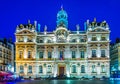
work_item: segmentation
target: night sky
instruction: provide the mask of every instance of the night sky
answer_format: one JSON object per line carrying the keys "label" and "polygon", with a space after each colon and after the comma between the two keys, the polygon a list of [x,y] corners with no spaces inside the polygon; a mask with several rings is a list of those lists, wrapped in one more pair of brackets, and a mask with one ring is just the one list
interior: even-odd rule
{"label": "night sky", "polygon": [[48,29],[46,30],[51,31],[56,29],[56,18],[57,12],[61,9],[61,5],[63,5],[64,10],[67,12],[68,16],[68,25],[69,25],[68,29],[71,30],[76,30],[76,24],[79,24],[81,28],[79,29],[83,30],[84,24],[84,22],[88,19],[92,22],[95,16],[98,22],[105,20],[108,22],[111,32],[111,40],[114,41],[116,37],[120,37],[120,26],[119,28],[120,22],[120,0],[0,0],[0,38],[6,37],[7,38],[12,37],[14,42],[15,38],[14,34],[16,29],[17,24],[18,25],[21,24],[25,24],[29,21],[27,20],[31,20],[31,23],[33,23],[35,19],[36,20],[41,24],[41,29],[43,32],[44,26],[45,25],[47,25]]}

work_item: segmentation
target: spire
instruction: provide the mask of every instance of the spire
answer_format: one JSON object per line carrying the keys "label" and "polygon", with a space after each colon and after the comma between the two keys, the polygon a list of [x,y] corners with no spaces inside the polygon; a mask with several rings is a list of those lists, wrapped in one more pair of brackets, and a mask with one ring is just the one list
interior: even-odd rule
{"label": "spire", "polygon": [[61,5],[61,10],[63,10],[63,5]]}

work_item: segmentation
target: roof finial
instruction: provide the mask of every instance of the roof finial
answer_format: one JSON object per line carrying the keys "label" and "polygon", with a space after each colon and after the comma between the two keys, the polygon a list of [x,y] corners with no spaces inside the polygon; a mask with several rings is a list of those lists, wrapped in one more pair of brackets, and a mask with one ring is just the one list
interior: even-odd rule
{"label": "roof finial", "polygon": [[96,22],[96,18],[94,18],[94,22]]}
{"label": "roof finial", "polygon": [[63,5],[61,5],[61,10],[63,10]]}
{"label": "roof finial", "polygon": [[28,24],[30,24],[30,20],[28,20]]}

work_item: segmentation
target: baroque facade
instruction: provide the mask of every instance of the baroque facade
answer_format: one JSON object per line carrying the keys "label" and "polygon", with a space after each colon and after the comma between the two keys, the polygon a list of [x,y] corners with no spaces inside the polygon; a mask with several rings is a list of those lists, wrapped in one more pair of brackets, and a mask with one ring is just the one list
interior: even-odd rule
{"label": "baroque facade", "polygon": [[26,78],[30,77],[34,78],[39,77],[50,77],[48,76],[54,77],[66,75],[68,77],[79,77],[77,78],[85,77],[90,78],[94,76],[99,78],[105,76],[105,77],[109,77],[110,73],[109,72],[110,65],[109,64],[110,59],[109,58],[109,42],[110,42],[109,38],[109,34],[110,32],[109,27],[106,21],[100,22],[101,23],[96,22],[96,18],[92,23],[88,19],[85,23],[85,30],[81,32],[79,25],[76,26],[77,31],[72,31],[68,30],[68,19],[67,21],[68,16],[66,12],[62,7],[61,9],[57,14],[57,19],[56,23],[57,23],[56,29],[52,32],[48,32],[47,30],[47,26],[44,27],[44,31],[43,32],[39,31],[41,30],[40,24],[37,24],[36,20],[32,25],[29,20],[27,24],[23,25],[23,24],[18,25],[16,29],[16,34],[15,32],[16,40],[15,44],[16,46],[16,72],[22,76]]}

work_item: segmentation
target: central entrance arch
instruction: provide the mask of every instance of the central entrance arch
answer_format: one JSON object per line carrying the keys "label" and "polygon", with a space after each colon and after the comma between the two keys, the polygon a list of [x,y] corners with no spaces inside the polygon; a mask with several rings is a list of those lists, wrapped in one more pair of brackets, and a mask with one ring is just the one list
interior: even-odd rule
{"label": "central entrance arch", "polygon": [[66,64],[64,63],[59,63],[58,66],[58,76],[62,76],[66,75]]}

